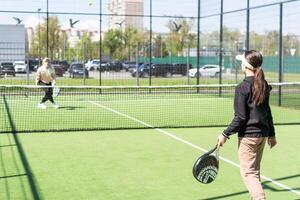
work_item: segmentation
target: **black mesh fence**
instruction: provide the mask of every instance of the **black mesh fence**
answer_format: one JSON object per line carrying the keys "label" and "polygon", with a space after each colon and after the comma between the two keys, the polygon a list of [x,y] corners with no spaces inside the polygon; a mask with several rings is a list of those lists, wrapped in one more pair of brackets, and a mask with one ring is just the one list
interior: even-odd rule
{"label": "black mesh fence", "polygon": [[[268,1],[244,0],[240,1],[220,0],[207,1],[195,0],[178,1],[140,0],[59,0],[34,0],[29,2],[16,0],[2,0],[0,11],[0,63],[3,63],[0,72],[0,84],[14,84],[29,85],[34,84],[35,72],[40,65],[40,60],[45,57],[49,57],[58,77],[58,84],[63,85],[123,86],[182,85],[232,83],[238,83],[243,77],[239,64],[234,59],[237,54],[241,54],[245,49],[255,49],[261,52],[264,57],[263,69],[269,82],[278,82],[299,81],[300,43],[298,22],[299,16],[300,1],[296,0],[278,1],[272,0]],[[73,66],[79,64],[83,66],[81,72],[74,72]]]}

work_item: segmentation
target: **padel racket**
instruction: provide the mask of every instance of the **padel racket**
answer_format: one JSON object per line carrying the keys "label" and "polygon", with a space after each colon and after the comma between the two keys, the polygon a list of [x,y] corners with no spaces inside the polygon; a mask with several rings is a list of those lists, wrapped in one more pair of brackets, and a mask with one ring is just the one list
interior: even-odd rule
{"label": "padel racket", "polygon": [[55,86],[53,88],[53,96],[56,97],[58,96],[60,92],[60,88]]}
{"label": "padel racket", "polygon": [[193,167],[193,176],[200,182],[206,184],[208,184],[215,180],[216,177],[218,173],[219,165],[219,153],[216,145],[214,148],[209,151],[198,158],[195,163]]}

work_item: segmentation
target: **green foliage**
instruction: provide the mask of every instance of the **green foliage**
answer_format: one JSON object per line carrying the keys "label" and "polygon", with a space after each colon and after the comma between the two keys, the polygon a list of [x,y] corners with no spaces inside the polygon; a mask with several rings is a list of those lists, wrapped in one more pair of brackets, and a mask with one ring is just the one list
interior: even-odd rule
{"label": "green foliage", "polygon": [[[102,45],[102,56],[108,56],[112,60],[135,60],[137,55],[148,57],[150,56],[150,48],[149,44],[150,34],[149,30],[138,30],[133,27],[127,27],[124,29],[111,29],[104,33]],[[87,31],[79,38],[79,42],[73,47],[70,46],[68,36],[65,30],[62,30],[57,16],[50,16],[48,22],[49,22],[48,31],[48,50],[50,59],[73,60],[86,60],[99,58],[100,41],[93,42]],[[169,29],[169,33],[152,33],[152,56],[157,57],[166,57],[167,55],[178,56],[183,55],[184,48],[197,48],[197,33],[191,31],[194,24],[194,19],[175,18],[174,20],[169,20],[166,25]],[[259,33],[252,31],[250,34],[250,48],[260,50],[264,56],[278,56],[279,36],[278,30],[270,30],[263,33]],[[227,53],[231,55],[233,60],[234,56],[245,47],[245,33],[238,29],[234,29],[224,26],[223,29],[223,47]],[[39,49],[42,57],[46,57],[46,19],[44,18],[41,24],[35,28],[33,39],[29,41],[30,45],[28,56],[37,58]],[[217,28],[215,31],[205,32],[200,32],[200,48],[214,49],[218,51],[219,45],[220,32]],[[292,34],[283,35],[283,52],[284,56],[291,56],[291,52],[295,50],[295,56],[300,56],[300,51],[296,48],[300,46],[300,42],[297,35]]]}
{"label": "green foliage", "polygon": [[108,33],[105,33],[104,40],[103,42],[106,47],[107,45],[107,47],[109,51],[109,57],[111,61],[115,56],[115,58],[119,56],[115,54],[120,46],[122,48],[124,45],[124,37],[121,30],[119,29],[111,29],[106,32]]}
{"label": "green foliage", "polygon": [[177,18],[173,20],[169,20],[166,26],[168,27],[170,31],[170,35],[167,38],[167,42],[169,45],[169,49],[171,49],[171,51],[172,55],[176,55],[181,56],[183,53],[183,48],[186,47],[187,47],[188,39],[191,39],[191,37],[189,37],[193,24],[193,19],[189,20],[182,18]]}

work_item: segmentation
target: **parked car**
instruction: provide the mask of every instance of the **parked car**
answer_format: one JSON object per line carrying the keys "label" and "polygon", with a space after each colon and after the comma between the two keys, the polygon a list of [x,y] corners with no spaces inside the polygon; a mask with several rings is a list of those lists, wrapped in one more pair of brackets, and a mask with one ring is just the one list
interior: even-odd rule
{"label": "parked car", "polygon": [[[200,68],[199,69],[199,76],[208,77],[218,77],[220,72],[220,68],[219,65],[205,65]],[[197,68],[194,68],[189,70],[189,76],[194,78],[197,77]],[[222,72],[224,69],[224,67],[222,67]]]}
{"label": "parked car", "polygon": [[106,63],[101,63],[101,65],[100,69],[102,72],[105,71],[113,71],[120,72],[118,71],[122,70],[122,63],[120,62],[110,62]]}
{"label": "parked car", "polygon": [[130,73],[138,67],[138,68],[143,64],[145,64],[143,62],[139,62],[139,63],[134,62],[126,65],[123,65],[123,69],[126,69],[124,70],[129,72],[130,72]]}
{"label": "parked car", "polygon": [[69,63],[65,60],[60,61],[62,60],[53,60],[52,62],[51,60],[51,65],[59,65],[64,71],[65,73],[69,68],[70,67]]}
{"label": "parked car", "polygon": [[65,72],[62,66],[58,64],[52,64],[51,66],[54,68],[56,76],[61,77],[63,77],[63,75]]}
{"label": "parked car", "polygon": [[135,68],[136,68],[136,66],[137,62],[123,62],[122,64],[123,70],[124,68],[126,72],[130,71],[130,69]]}
{"label": "parked car", "polygon": [[88,70],[84,68],[83,64],[78,62],[76,63],[72,63],[68,71],[69,75],[70,78],[81,77],[85,76],[85,78],[88,78],[89,76]]}
{"label": "parked car", "polygon": [[179,75],[186,76],[188,71],[188,70],[192,68],[192,63],[191,65],[190,63],[188,67],[187,64],[173,64],[172,74],[181,74]]}
{"label": "parked car", "polygon": [[145,63],[141,65],[137,68],[139,69],[132,69],[131,73],[132,77],[144,77],[146,78],[150,76],[150,73],[149,68],[150,64],[149,63]]}
{"label": "parked car", "polygon": [[[29,71],[36,71],[39,66],[39,60],[37,59],[29,59],[25,61],[25,64],[29,66]],[[40,65],[42,62],[43,61],[40,61]]]}
{"label": "parked car", "polygon": [[13,62],[2,62],[0,68],[0,75],[6,75],[4,74],[9,75],[15,76],[15,71],[14,67]]}
{"label": "parked car", "polygon": [[96,59],[92,60],[88,62],[85,64],[85,68],[90,71],[92,71],[100,68],[100,60],[99,59]]}
{"label": "parked car", "polygon": [[16,73],[26,73],[27,69],[27,66],[24,61],[18,61],[14,62],[14,68]]}
{"label": "parked car", "polygon": [[[187,74],[187,68],[186,64],[151,64],[151,71],[151,75],[155,76],[172,77],[172,75],[176,74],[185,75]],[[149,77],[150,73],[150,64],[148,63],[142,65],[137,69],[139,70],[133,69],[131,73],[133,77],[136,77],[137,75],[140,77]],[[190,66],[189,69],[191,66],[190,64]]]}

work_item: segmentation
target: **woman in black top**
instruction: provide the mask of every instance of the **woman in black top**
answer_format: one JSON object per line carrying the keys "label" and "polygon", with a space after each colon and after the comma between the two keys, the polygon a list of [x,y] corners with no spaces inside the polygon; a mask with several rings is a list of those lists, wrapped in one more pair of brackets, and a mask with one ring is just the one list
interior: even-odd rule
{"label": "woman in black top", "polygon": [[265,79],[263,71],[261,67],[263,60],[262,54],[254,50],[250,50],[241,55],[237,56],[237,59],[242,61],[242,70],[245,75],[245,79],[236,88],[234,102],[234,117],[231,123],[223,133],[218,136],[218,147],[222,147],[231,134],[238,133],[238,150],[240,165],[240,172],[246,186],[252,198],[256,200],[265,200],[265,195],[260,182],[260,164],[265,143],[267,141],[271,148],[275,146],[277,142],[275,137],[275,133],[271,111],[269,104],[269,97],[271,88]]}

